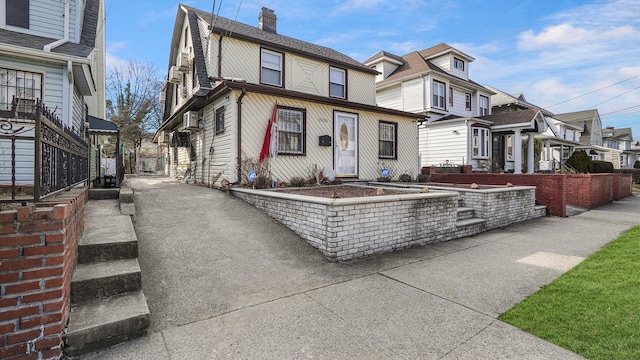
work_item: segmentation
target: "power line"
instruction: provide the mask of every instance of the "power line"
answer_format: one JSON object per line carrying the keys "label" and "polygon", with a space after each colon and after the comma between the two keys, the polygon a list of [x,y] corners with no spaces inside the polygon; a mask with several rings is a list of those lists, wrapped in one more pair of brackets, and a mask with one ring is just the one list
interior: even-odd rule
{"label": "power line", "polygon": [[548,106],[544,107],[547,108],[547,109],[551,107],[565,103],[585,96],[602,90],[616,85],[636,78],[640,77],[640,75],[636,75],[636,76],[631,77],[615,83],[586,93],[555,104]]}
{"label": "power line", "polygon": [[630,90],[606,100],[592,106],[590,107],[594,108],[597,107],[597,106],[615,99],[627,94],[634,91],[638,89],[640,89],[640,87],[636,87],[636,88]]}

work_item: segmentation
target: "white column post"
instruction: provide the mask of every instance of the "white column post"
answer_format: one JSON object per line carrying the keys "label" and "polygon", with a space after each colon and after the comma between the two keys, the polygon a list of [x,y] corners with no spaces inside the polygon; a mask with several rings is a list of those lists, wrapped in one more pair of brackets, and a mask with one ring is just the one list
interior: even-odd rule
{"label": "white column post", "polygon": [[514,174],[522,174],[522,143],[521,130],[518,129],[514,131],[513,158],[514,156]]}
{"label": "white column post", "polygon": [[532,132],[528,134],[528,144],[527,165],[527,174],[533,174],[535,166],[534,161],[535,157],[534,156],[534,132],[533,134]]}

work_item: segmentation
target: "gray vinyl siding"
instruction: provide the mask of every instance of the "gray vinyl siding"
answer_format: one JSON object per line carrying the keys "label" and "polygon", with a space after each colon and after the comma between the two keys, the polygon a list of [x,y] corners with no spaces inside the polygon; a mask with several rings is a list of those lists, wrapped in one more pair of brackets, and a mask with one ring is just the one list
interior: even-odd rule
{"label": "gray vinyl siding", "polygon": [[[210,105],[204,109],[204,114],[205,126],[204,131],[200,132],[196,150],[198,154],[198,159],[197,163],[201,165],[200,169],[196,174],[196,179],[200,182],[209,184],[212,178],[216,178],[217,186],[223,178],[231,181],[235,181],[236,173],[235,168],[236,164],[235,160],[236,158],[235,154],[236,124],[234,123],[236,106],[230,95],[229,100],[225,97]],[[225,108],[225,128],[223,132],[216,134],[215,123],[215,115],[216,111],[223,107]]]}
{"label": "gray vinyl siding", "polygon": [[84,107],[83,96],[79,94],[78,90],[74,87],[73,96],[73,102],[72,123],[72,127],[76,133],[80,134],[83,133],[79,130],[84,128],[84,124],[85,120],[84,115]]}
{"label": "gray vinyl siding", "polygon": [[[15,140],[15,175],[16,185],[34,185],[34,168],[35,140]],[[10,185],[12,177],[12,145],[10,139],[0,139],[0,185]],[[32,125],[31,130],[21,134],[21,136],[35,136]]]}
{"label": "gray vinyl siding", "polygon": [[44,84],[43,99],[42,99],[46,106],[52,110],[57,109],[55,113],[62,119],[63,99],[62,91],[63,85],[63,71],[62,66],[47,66],[46,64],[38,63],[29,60],[15,61],[15,58],[4,57],[0,56],[0,60],[5,67],[23,71],[29,71],[44,74]]}
{"label": "gray vinyl siding", "polygon": [[[29,33],[36,35],[58,39],[64,38],[64,18],[65,6],[63,1],[39,0],[30,0],[30,29]],[[75,1],[69,0],[67,1],[72,1],[72,8],[75,4]]]}

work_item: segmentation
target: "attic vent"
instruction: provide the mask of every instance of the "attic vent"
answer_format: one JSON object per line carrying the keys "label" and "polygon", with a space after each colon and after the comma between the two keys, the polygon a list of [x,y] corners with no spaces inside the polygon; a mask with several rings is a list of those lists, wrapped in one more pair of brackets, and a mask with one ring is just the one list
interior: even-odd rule
{"label": "attic vent", "polygon": [[273,33],[277,33],[276,28],[276,22],[277,18],[274,12],[274,10],[266,8],[267,7],[262,7],[261,12],[259,15],[259,29],[268,32]]}

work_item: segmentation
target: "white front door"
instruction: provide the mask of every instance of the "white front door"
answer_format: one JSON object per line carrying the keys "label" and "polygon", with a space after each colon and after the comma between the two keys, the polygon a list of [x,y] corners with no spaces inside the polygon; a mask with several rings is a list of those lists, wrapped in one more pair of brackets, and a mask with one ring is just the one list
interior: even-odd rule
{"label": "white front door", "polygon": [[350,113],[334,112],[334,164],[337,177],[358,177],[358,115]]}

